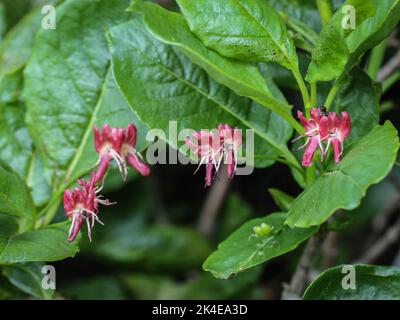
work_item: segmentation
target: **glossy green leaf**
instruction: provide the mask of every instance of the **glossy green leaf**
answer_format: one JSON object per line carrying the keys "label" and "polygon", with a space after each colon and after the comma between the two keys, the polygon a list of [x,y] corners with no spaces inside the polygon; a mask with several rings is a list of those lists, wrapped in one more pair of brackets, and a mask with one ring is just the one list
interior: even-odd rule
{"label": "glossy green leaf", "polygon": [[[286,214],[282,213],[275,213],[262,218],[253,219],[247,222],[234,232],[224,241],[218,246],[218,250],[211,254],[203,264],[203,269],[210,272],[217,278],[227,279],[242,271],[252,267],[293,250],[301,243],[317,231],[316,227],[305,229],[292,229],[284,225]],[[269,236],[256,236],[253,230],[254,227],[264,223],[273,228]]]}
{"label": "glossy green leaf", "polygon": [[[345,265],[329,269],[321,274],[307,289],[303,298],[307,300],[396,300],[400,300],[400,268],[370,265],[361,265],[345,266]],[[355,288],[343,288],[342,284],[348,285],[355,284]],[[351,284],[350,276],[355,275],[355,282]]]}
{"label": "glossy green leaf", "polygon": [[0,265],[5,265],[23,262],[48,261],[46,262],[56,261],[75,256],[79,249],[77,245],[77,240],[71,244],[66,241],[70,225],[69,223],[62,223],[51,225],[42,229],[18,233],[18,225],[15,217],[0,214]]}
{"label": "glossy green leaf", "polygon": [[21,263],[8,266],[4,266],[2,269],[2,274],[15,286],[26,293],[33,296],[37,298],[46,299],[51,299],[54,293],[54,289],[47,289],[43,288],[42,283],[42,279],[46,275],[42,273],[42,269],[45,264],[38,262],[32,263]]}
{"label": "glossy green leaf", "polygon": [[338,209],[346,209],[348,210],[356,208],[370,186],[379,182],[388,174],[394,163],[399,146],[398,136],[397,131],[390,122],[386,122],[383,126],[377,126],[366,135],[355,143],[348,149],[344,149],[344,156],[342,161],[337,165],[333,163],[302,193],[296,198],[289,209],[287,223],[292,227],[301,227],[305,228],[323,223]]}
{"label": "glossy green leaf", "polygon": [[[149,33],[140,18],[110,29],[109,36],[115,77],[121,89],[134,111],[138,113],[141,120],[151,128],[157,128],[168,132],[170,120],[176,120],[178,132],[182,129],[189,128],[194,130],[215,128],[221,123],[225,123],[245,129],[254,129],[255,135],[255,159],[259,156],[269,159],[268,164],[272,164],[274,159],[280,155],[285,155],[289,160],[293,157],[287,150],[286,142],[290,135],[286,122],[280,117],[250,99],[238,96],[227,88],[219,84],[212,79],[201,69],[193,64],[174,47],[162,43]],[[178,148],[178,142],[167,136],[168,141],[173,147]]]}
{"label": "glossy green leaf", "polygon": [[297,69],[297,57],[295,47],[292,41],[288,36],[286,27],[279,14],[269,5],[267,1],[257,0],[200,0],[196,1],[186,0],[178,0],[177,2],[191,29],[202,41],[206,46],[218,52],[222,55],[243,60],[264,62],[269,61],[276,62],[290,69]]}
{"label": "glossy green leaf", "polygon": [[282,211],[287,212],[290,207],[294,199],[295,198],[289,195],[284,192],[274,188],[269,188],[268,191],[271,195],[273,197],[274,201]]}
{"label": "glossy green leaf", "polygon": [[139,11],[144,14],[144,20],[149,32],[162,42],[176,47],[187,56],[191,59],[191,61],[202,68],[214,79],[218,82],[228,87],[240,95],[249,97],[277,113],[289,121],[295,126],[299,126],[291,115],[289,106],[276,99],[264,79],[255,65],[224,57],[212,50],[207,48],[203,44],[190,30],[184,18],[179,14],[170,12],[155,4],[151,3],[141,3],[133,5],[132,10]]}
{"label": "glossy green leaf", "polygon": [[23,18],[6,36],[0,47],[0,74],[11,73],[25,65],[30,56],[36,34],[40,27],[43,16],[40,9],[40,8],[33,11]]}
{"label": "glossy green leaf", "polygon": [[29,190],[24,181],[10,168],[5,164],[0,162],[0,212],[7,214],[25,218],[26,219],[31,222],[34,219],[35,211]]}
{"label": "glossy green leaf", "polygon": [[[318,42],[313,52],[312,59],[307,75],[306,79],[311,82],[333,80],[337,78],[346,70],[350,70],[358,60],[362,54],[379,43],[390,35],[400,19],[400,0],[348,0],[336,12],[332,18],[330,23],[322,29]],[[347,5],[353,6],[356,14],[356,22],[355,29],[347,28],[342,28],[342,23],[348,22],[348,11],[341,9]]]}
{"label": "glossy green leaf", "polygon": [[352,122],[351,125],[351,134],[346,140],[346,144],[349,145],[358,139],[370,132],[379,121],[379,102],[381,94],[381,89],[379,85],[373,82],[367,74],[362,70],[358,68],[354,68],[350,74],[344,78],[336,97],[332,106],[332,111],[339,112],[346,111],[350,114]]}
{"label": "glossy green leaf", "polygon": [[78,0],[70,0],[57,8],[57,31],[42,30],[38,33],[31,59],[25,71],[25,83],[24,94],[28,108],[27,121],[35,143],[46,160],[46,165],[52,167],[55,173],[52,179],[53,185],[60,191],[72,182],[87,171],[98,160],[93,145],[93,125],[101,126],[105,123],[115,126],[124,126],[132,121],[139,126],[139,136],[138,149],[143,148],[143,129],[119,92],[110,71],[110,61],[104,32],[109,27],[126,21],[130,16],[125,10],[129,4],[128,0],[119,1],[115,0],[102,1]]}
{"label": "glossy green leaf", "polygon": [[307,25],[312,28],[315,32],[319,32],[321,28],[321,21],[317,6],[316,7],[315,1],[303,0],[268,0],[268,3],[278,11],[284,13],[289,16]]}

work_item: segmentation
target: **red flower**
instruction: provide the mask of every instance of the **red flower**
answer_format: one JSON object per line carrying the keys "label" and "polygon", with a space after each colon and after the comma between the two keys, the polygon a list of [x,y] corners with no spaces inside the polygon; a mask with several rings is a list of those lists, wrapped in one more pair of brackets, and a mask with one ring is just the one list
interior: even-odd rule
{"label": "red flower", "polygon": [[222,159],[223,154],[219,136],[211,132],[205,130],[201,130],[201,131],[193,133],[193,137],[197,140],[194,142],[188,138],[185,141],[186,143],[200,159],[199,165],[195,172],[196,173],[202,164],[206,164],[206,170],[205,185],[210,186],[212,182],[213,176],[213,170],[214,166],[218,173],[220,163]]}
{"label": "red flower", "polygon": [[101,191],[95,188],[95,174],[92,174],[90,183],[82,179],[77,181],[81,188],[76,188],[71,191],[67,189],[64,193],[63,201],[64,203],[64,209],[68,218],[72,218],[71,228],[69,232],[68,241],[71,242],[75,239],[81,228],[84,221],[86,221],[88,230],[88,235],[91,242],[91,234],[95,221],[103,224],[99,219],[97,214],[98,212],[98,204],[109,205],[113,204],[107,200],[103,200],[101,196],[97,196],[97,192]]}
{"label": "red flower", "polygon": [[228,175],[231,179],[233,176],[236,168],[237,162],[237,149],[241,146],[242,142],[242,137],[241,130],[236,128],[232,129],[229,125],[225,124],[221,124],[218,126],[218,130],[222,145],[223,145],[223,149],[225,160],[225,162],[228,166]]}
{"label": "red flower", "polygon": [[340,162],[343,153],[344,147],[344,142],[345,138],[349,136],[351,129],[351,120],[350,115],[346,112],[341,112],[341,119],[337,114],[333,112],[329,112],[328,116],[329,120],[329,134],[327,140],[328,140],[327,145],[325,152],[326,154],[332,142],[333,145],[335,161],[336,163]]}
{"label": "red flower", "polygon": [[306,149],[303,156],[302,165],[306,167],[311,166],[314,155],[317,148],[319,146],[321,150],[323,156],[325,153],[322,145],[322,141],[327,138],[328,134],[328,117],[318,108],[311,108],[311,116],[309,120],[305,118],[302,112],[298,111],[298,116],[302,124],[306,131],[306,133],[293,140],[293,142],[303,137],[307,137],[306,143],[301,148],[306,147]]}
{"label": "red flower", "polygon": [[[328,151],[331,144],[333,143],[335,160],[336,163],[340,162],[343,151],[345,138],[350,134],[351,128],[351,120],[350,115],[346,112],[342,112],[342,119],[335,112],[330,112],[327,114],[319,108],[313,108],[311,111],[311,116],[309,120],[306,119],[300,111],[298,111],[298,116],[306,131],[306,133],[292,141],[294,141],[306,136],[308,141],[300,148],[307,146],[306,150],[303,156],[302,165],[307,167],[312,165],[313,157],[318,146],[320,147],[322,154],[322,158],[324,158]],[[322,142],[327,142],[325,150],[324,150]]]}
{"label": "red flower", "polygon": [[127,172],[126,161],[137,171],[143,176],[146,176],[150,174],[150,170],[148,166],[141,161],[142,157],[139,152],[135,149],[136,143],[136,137],[137,129],[133,124],[129,124],[126,128],[112,128],[106,123],[100,131],[95,125],[94,130],[94,142],[95,148],[99,155],[98,168],[96,174],[96,183],[103,179],[111,161],[113,158],[116,162],[124,180],[127,178]]}
{"label": "red flower", "polygon": [[195,142],[188,138],[186,139],[186,143],[200,159],[199,165],[195,172],[196,173],[202,164],[206,164],[206,170],[205,185],[210,186],[213,179],[213,173],[214,167],[216,172],[218,172],[222,159],[225,157],[225,162],[228,166],[228,176],[232,178],[236,169],[237,159],[237,149],[242,143],[242,136],[239,129],[233,129],[226,124],[219,125],[216,133],[214,132],[203,130],[194,133],[193,136],[196,140]]}

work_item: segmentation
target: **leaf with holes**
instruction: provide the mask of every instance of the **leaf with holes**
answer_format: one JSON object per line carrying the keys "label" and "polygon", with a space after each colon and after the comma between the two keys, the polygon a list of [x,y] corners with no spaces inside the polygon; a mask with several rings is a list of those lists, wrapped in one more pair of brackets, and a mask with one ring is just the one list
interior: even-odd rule
{"label": "leaf with holes", "polygon": [[[240,272],[293,250],[304,241],[317,231],[317,227],[307,228],[309,229],[297,228],[293,229],[283,225],[287,216],[283,213],[274,213],[262,218],[253,219],[247,222],[229,236],[226,240],[219,244],[218,249],[207,258],[203,265],[203,269],[210,272],[217,278],[227,279]],[[254,233],[253,228],[262,224],[262,222],[272,227],[270,235],[266,236],[259,236]]]}

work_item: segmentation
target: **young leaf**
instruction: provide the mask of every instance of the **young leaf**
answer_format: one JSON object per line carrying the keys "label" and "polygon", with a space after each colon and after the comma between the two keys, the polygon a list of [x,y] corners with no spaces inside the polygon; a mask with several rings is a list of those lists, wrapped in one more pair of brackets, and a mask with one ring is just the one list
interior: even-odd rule
{"label": "young leaf", "polygon": [[344,159],[338,164],[332,163],[325,172],[324,172],[302,193],[294,200],[288,212],[287,224],[292,227],[298,227],[307,228],[315,225],[319,225],[325,221],[338,209],[344,209],[349,210],[357,207],[367,191],[368,187],[381,181],[388,173],[394,164],[399,146],[399,142],[397,131],[390,122],[386,122],[383,126],[377,126],[369,133],[352,145],[350,149],[344,151]]}
{"label": "young leaf", "polygon": [[46,299],[50,299],[53,295],[55,290],[51,289],[47,289],[43,288],[42,284],[42,280],[44,275],[42,272],[42,267],[46,264],[39,262],[34,262],[30,263],[22,263],[6,266],[4,266],[2,272],[3,276],[7,277],[10,282],[15,286],[26,293],[33,296],[37,298]]}
{"label": "young leaf", "polygon": [[307,289],[302,299],[309,300],[398,300],[400,296],[400,268],[369,265],[357,265],[347,266],[343,265],[329,269],[321,274]]}
{"label": "young leaf", "polygon": [[149,32],[162,42],[176,47],[188,57],[190,58],[192,62],[204,69],[210,76],[218,82],[228,87],[239,95],[250,97],[254,100],[265,106],[280,115],[295,126],[299,125],[293,118],[290,112],[290,107],[275,97],[268,86],[265,80],[255,65],[240,61],[224,57],[212,50],[207,48],[203,44],[190,30],[184,18],[179,14],[170,12],[155,4],[151,3],[140,3],[132,6],[132,10],[142,12],[144,16],[144,20]]}
{"label": "young leaf", "polygon": [[[309,82],[328,81],[336,79],[346,70],[350,70],[358,60],[362,54],[379,43],[391,34],[400,18],[400,0],[348,0],[336,11],[329,24],[322,29],[317,45],[313,51],[312,60],[308,70],[306,78]],[[345,8],[350,4],[353,8],[350,12]],[[351,24],[352,21],[356,23],[353,27]]]}
{"label": "young leaf", "polygon": [[17,221],[11,216],[0,214],[0,220],[1,224],[0,231],[0,265],[5,264],[5,265],[24,262],[45,261],[56,261],[75,256],[79,249],[76,241],[70,244],[66,240],[68,233],[69,223],[60,223],[51,225],[45,228],[21,233],[17,233]]}
{"label": "young leaf", "polygon": [[[113,65],[113,70],[117,81],[128,102],[141,119],[145,123],[151,128],[158,128],[168,132],[169,120],[176,120],[178,132],[182,129],[189,128],[196,130],[216,128],[220,123],[228,123],[232,126],[237,126],[243,129],[252,128],[256,134],[255,147],[255,158],[258,155],[270,158],[269,165],[273,163],[273,159],[282,154],[291,159],[292,155],[287,151],[286,142],[289,138],[291,130],[287,127],[287,123],[280,117],[247,98],[240,97],[225,87],[219,84],[212,79],[201,69],[193,64],[174,47],[164,44],[151,35],[147,30],[143,22],[138,18],[110,29],[109,36]],[[169,143],[176,148],[178,143],[170,137]]]}
{"label": "young leaf", "polygon": [[286,27],[279,14],[269,5],[267,1],[256,0],[176,0],[191,29],[202,41],[206,46],[218,52],[222,55],[229,57],[247,61],[272,62],[276,62],[290,69],[296,69],[298,62],[295,47],[292,41],[288,36]]}
{"label": "young leaf", "polygon": [[[282,213],[274,213],[262,218],[252,219],[243,225],[218,246],[218,250],[211,254],[203,264],[203,269],[212,273],[216,278],[227,279],[244,270],[252,267],[293,250],[301,243],[317,231],[317,227],[313,227],[308,229],[292,229],[284,225],[286,214]],[[263,222],[272,228],[270,235],[255,235],[253,228],[262,224]]]}
{"label": "young leaf", "polygon": [[136,118],[127,105],[116,86],[110,71],[110,61],[104,31],[109,27],[125,21],[131,17],[125,10],[129,4],[129,0],[109,0],[105,1],[71,0],[58,7],[57,14],[57,31],[42,30],[38,33],[31,59],[25,71],[25,84],[24,93],[28,108],[27,121],[35,143],[47,160],[47,164],[57,171],[53,181],[59,191],[83,174],[96,162],[97,156],[93,147],[93,125],[101,125],[107,122],[113,126],[124,126],[130,122],[137,122]]}

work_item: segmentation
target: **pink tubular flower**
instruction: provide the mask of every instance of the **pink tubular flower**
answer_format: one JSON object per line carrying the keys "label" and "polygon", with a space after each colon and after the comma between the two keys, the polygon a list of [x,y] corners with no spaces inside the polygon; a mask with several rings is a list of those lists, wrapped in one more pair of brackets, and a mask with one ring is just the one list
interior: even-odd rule
{"label": "pink tubular flower", "polygon": [[[331,144],[333,144],[335,161],[336,163],[340,162],[344,147],[344,139],[349,136],[351,129],[351,120],[350,115],[346,112],[341,113],[342,117],[341,118],[334,112],[326,113],[325,107],[321,108],[315,108],[311,109],[311,116],[308,121],[299,110],[298,116],[306,131],[307,132],[294,140],[307,136],[307,142],[300,148],[307,146],[306,150],[303,157],[302,164],[304,166],[311,166],[312,164],[313,157],[318,146],[320,147],[322,154],[321,153],[323,159],[325,157]],[[322,142],[326,143],[326,149],[323,148]]]}
{"label": "pink tubular flower", "polygon": [[212,182],[213,176],[213,170],[214,166],[218,173],[220,163],[223,155],[221,146],[219,136],[211,132],[205,130],[201,130],[201,131],[193,133],[193,137],[197,140],[194,143],[191,139],[187,138],[185,142],[193,151],[200,158],[200,162],[198,167],[195,172],[196,173],[199,169],[202,164],[206,164],[206,170],[205,185],[210,186]]}
{"label": "pink tubular flower", "polygon": [[318,108],[311,108],[311,116],[309,120],[305,118],[302,112],[298,111],[298,117],[306,131],[306,133],[300,136],[291,142],[293,142],[303,137],[307,137],[306,143],[302,146],[300,148],[306,147],[303,157],[302,164],[303,166],[308,167],[312,165],[313,158],[316,150],[318,146],[320,147],[323,157],[325,154],[322,144],[322,141],[327,138],[328,134],[328,117]]}
{"label": "pink tubular flower", "polygon": [[223,146],[223,150],[225,159],[225,162],[228,166],[228,178],[232,178],[235,172],[237,163],[237,149],[241,146],[242,142],[242,137],[241,130],[237,128],[233,129],[227,124],[220,124],[218,127],[218,131],[221,142]]}
{"label": "pink tubular flower", "polygon": [[350,115],[346,112],[341,112],[341,119],[335,112],[329,112],[328,116],[329,120],[328,128],[329,134],[327,138],[328,141],[325,153],[327,152],[329,148],[331,143],[333,144],[335,161],[337,163],[339,163],[344,149],[344,142],[345,138],[349,136],[351,129],[351,120]]}
{"label": "pink tubular flower", "polygon": [[95,148],[99,155],[98,168],[96,174],[96,183],[103,179],[111,161],[113,158],[116,162],[124,180],[127,178],[127,172],[126,161],[137,171],[143,176],[146,176],[150,174],[150,170],[148,166],[142,162],[140,153],[135,149],[136,143],[136,137],[137,129],[133,124],[129,124],[126,128],[112,128],[106,123],[100,131],[95,125],[94,130],[94,142]]}
{"label": "pink tubular flower", "polygon": [[236,169],[237,161],[237,150],[242,143],[242,137],[240,129],[232,129],[228,124],[220,124],[217,129],[216,133],[210,131],[202,130],[193,134],[193,137],[197,140],[195,142],[188,138],[186,139],[186,143],[198,156],[200,160],[199,165],[195,172],[196,173],[202,164],[206,164],[206,170],[205,185],[208,186],[212,185],[214,167],[216,172],[218,172],[222,159],[225,158],[225,162],[228,166],[228,176],[232,178]]}
{"label": "pink tubular flower", "polygon": [[103,224],[99,219],[97,214],[98,212],[98,204],[109,205],[113,204],[107,200],[103,200],[101,196],[97,196],[97,192],[101,191],[95,188],[95,174],[93,174],[90,183],[82,179],[77,181],[81,188],[76,188],[71,191],[68,188],[64,193],[63,201],[64,203],[64,209],[68,218],[72,218],[71,228],[69,232],[68,241],[71,242],[76,238],[85,220],[86,221],[88,230],[88,235],[91,242],[91,234],[95,221]]}

